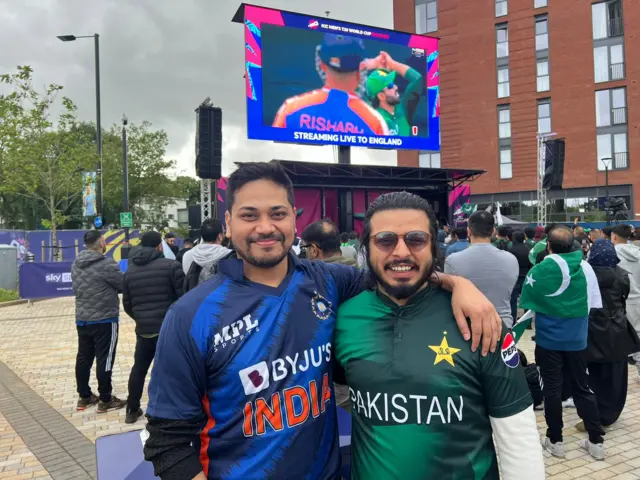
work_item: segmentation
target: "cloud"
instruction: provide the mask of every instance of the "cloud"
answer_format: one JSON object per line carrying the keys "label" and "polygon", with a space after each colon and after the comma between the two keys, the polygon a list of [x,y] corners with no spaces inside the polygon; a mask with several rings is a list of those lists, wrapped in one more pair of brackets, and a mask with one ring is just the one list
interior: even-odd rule
{"label": "cloud", "polygon": [[[55,36],[64,34],[85,35],[100,34],[102,126],[118,123],[125,112],[131,122],[150,121],[158,128],[166,130],[169,136],[168,157],[178,159],[178,171],[194,175],[195,108],[208,96],[223,109],[223,173],[230,173],[234,162],[276,159],[334,162],[333,147],[312,147],[247,140],[244,83],[244,46],[242,25],[232,23],[231,19],[241,2],[225,0],[74,0],[0,0],[0,44],[9,45],[0,58],[0,73],[12,71],[16,65],[30,65],[34,68],[36,85],[55,83],[65,85],[65,94],[76,101],[81,119],[95,121],[94,41],[90,38],[68,43],[61,43]],[[297,0],[295,10],[320,17],[329,9],[331,18],[393,28],[392,2],[376,0],[374,9],[371,0]],[[352,162],[395,165],[395,153],[353,148]],[[253,3],[276,8],[293,9],[291,0],[253,1]]]}

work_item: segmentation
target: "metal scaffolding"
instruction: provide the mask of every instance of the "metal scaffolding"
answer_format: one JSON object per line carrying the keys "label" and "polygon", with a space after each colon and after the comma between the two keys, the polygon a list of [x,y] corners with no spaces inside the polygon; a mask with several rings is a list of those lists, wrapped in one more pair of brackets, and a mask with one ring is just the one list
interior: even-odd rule
{"label": "metal scaffolding", "polygon": [[554,133],[550,133],[546,134],[537,134],[538,150],[538,159],[537,182],[537,224],[544,227],[547,223],[547,211],[548,207],[546,190],[543,185],[545,173],[545,160],[547,152],[547,147],[546,142],[557,134]]}
{"label": "metal scaffolding", "polygon": [[203,222],[208,219],[212,218],[212,215],[215,215],[213,211],[216,204],[216,200],[214,196],[216,188],[211,188],[216,185],[217,180],[207,179],[200,179],[201,189],[201,221]]}

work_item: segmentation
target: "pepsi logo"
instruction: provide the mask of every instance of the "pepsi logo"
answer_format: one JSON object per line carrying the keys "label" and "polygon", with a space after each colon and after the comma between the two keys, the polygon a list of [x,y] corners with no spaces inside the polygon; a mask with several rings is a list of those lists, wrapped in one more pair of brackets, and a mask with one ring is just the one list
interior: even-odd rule
{"label": "pepsi logo", "polygon": [[310,20],[308,24],[308,28],[315,29],[317,29],[319,26],[319,22],[316,20]]}
{"label": "pepsi logo", "polygon": [[507,366],[511,368],[515,368],[519,365],[520,361],[519,355],[517,350],[517,346],[513,336],[511,333],[507,333],[502,343],[501,350],[501,357],[503,361]]}

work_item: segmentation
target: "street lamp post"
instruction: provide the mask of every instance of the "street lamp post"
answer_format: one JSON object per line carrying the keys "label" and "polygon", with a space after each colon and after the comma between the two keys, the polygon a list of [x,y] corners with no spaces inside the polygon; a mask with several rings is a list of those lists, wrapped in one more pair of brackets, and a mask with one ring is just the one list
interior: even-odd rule
{"label": "street lamp post", "polygon": [[605,204],[606,218],[607,226],[610,222],[608,211],[606,206],[608,202],[609,196],[609,183],[608,172],[613,158],[608,157],[606,158],[602,158],[601,161],[605,167]]}
{"label": "street lamp post", "polygon": [[[101,104],[100,81],[99,41],[99,34],[85,36],[63,35],[56,37],[61,41],[66,42],[75,41],[76,39],[89,38],[94,38],[95,58],[95,77],[96,99],[96,145],[98,158],[96,172],[99,178],[97,189],[97,214],[104,217],[103,210],[103,203],[102,188],[103,184],[102,177],[102,142],[101,119]],[[103,224],[106,222],[103,217]]]}
{"label": "street lamp post", "polygon": [[[129,203],[128,180],[128,168],[127,145],[127,130],[128,118],[123,114],[122,121],[122,147],[123,169],[122,179],[123,185],[123,212],[129,212]],[[121,259],[127,259],[130,245],[129,244],[130,237],[129,236],[129,227],[125,227],[125,243],[121,250]]]}

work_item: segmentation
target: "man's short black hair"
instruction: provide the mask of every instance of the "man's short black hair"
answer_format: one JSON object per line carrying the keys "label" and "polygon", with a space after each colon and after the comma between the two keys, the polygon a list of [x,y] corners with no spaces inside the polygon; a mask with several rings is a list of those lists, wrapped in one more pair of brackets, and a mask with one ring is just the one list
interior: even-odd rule
{"label": "man's short black hair", "polygon": [[351,233],[350,231],[349,238],[351,240],[356,240],[358,239],[358,235],[356,231],[352,231]]}
{"label": "man's short black hair", "polygon": [[570,253],[574,244],[574,235],[571,229],[565,225],[557,224],[548,232],[547,241],[548,247],[552,253],[559,254]]}
{"label": "man's short black hair", "polygon": [[345,232],[344,232],[340,234],[340,242],[343,243],[348,243],[349,239],[349,234],[348,234]]}
{"label": "man's short black hair", "polygon": [[334,254],[341,255],[340,242],[340,235],[338,230],[334,223],[327,219],[314,222],[308,225],[303,232],[301,238],[308,245],[315,245],[326,255]]}
{"label": "man's short black hair", "polygon": [[548,236],[549,232],[557,225],[554,223],[550,223],[552,224],[547,224],[545,227],[545,236]]}
{"label": "man's short black hair", "polygon": [[176,238],[176,235],[172,232],[170,232],[165,235],[165,239]]}
{"label": "man's short black hair", "polygon": [[469,217],[468,226],[473,236],[480,238],[490,238],[493,234],[495,223],[494,217],[490,212],[484,211],[476,211]]}
{"label": "man's short black hair", "polygon": [[609,239],[611,239],[611,235],[613,231],[613,227],[611,226],[605,226],[602,230],[603,234]]}
{"label": "man's short black hair", "polygon": [[512,240],[514,244],[520,244],[524,242],[525,238],[525,233],[522,231],[514,231],[512,235]]}
{"label": "man's short black hair", "polygon": [[88,247],[96,245],[102,236],[101,232],[97,230],[90,230],[84,234],[84,245]]}
{"label": "man's short black hair", "polygon": [[191,238],[186,238],[184,241],[184,245],[189,244],[193,245],[194,244],[194,240]]}
{"label": "man's short black hair", "polygon": [[294,206],[294,194],[292,182],[284,169],[280,163],[274,160],[269,162],[249,162],[240,164],[237,169],[228,178],[226,197],[227,206],[227,210],[231,212],[235,199],[236,191],[248,183],[260,180],[268,180],[284,188],[287,192],[287,197],[289,202],[292,207]]}
{"label": "man's short black hair", "polygon": [[633,235],[633,230],[631,226],[626,224],[617,224],[613,229],[612,233],[616,234],[617,236],[622,238],[626,240],[629,240]]}
{"label": "man's short black hair", "polygon": [[524,228],[524,235],[525,235],[527,239],[533,239],[535,235],[535,232],[533,228],[531,227],[528,227]]}
{"label": "man's short black hair", "polygon": [[213,218],[211,218],[204,221],[201,226],[201,236],[203,241],[209,243],[214,242],[218,239],[219,235],[223,233],[223,228],[222,224],[220,220]]}
{"label": "man's short black hair", "polygon": [[160,233],[156,231],[150,231],[143,234],[141,241],[141,245],[144,247],[148,247],[155,248],[162,243],[162,237]]}
{"label": "man's short black hair", "polygon": [[497,228],[497,234],[502,237],[507,237],[509,233],[509,230],[507,226],[502,225]]}
{"label": "man's short black hair", "polygon": [[467,228],[465,227],[459,227],[455,228],[454,233],[457,238],[457,239],[462,240],[467,239],[468,234],[467,233]]}

